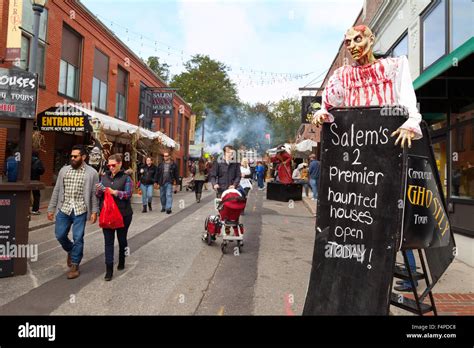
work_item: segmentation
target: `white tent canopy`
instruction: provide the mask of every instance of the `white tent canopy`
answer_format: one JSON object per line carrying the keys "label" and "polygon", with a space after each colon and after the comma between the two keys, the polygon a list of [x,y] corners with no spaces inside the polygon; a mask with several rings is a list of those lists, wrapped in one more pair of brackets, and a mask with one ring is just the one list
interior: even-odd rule
{"label": "white tent canopy", "polygon": [[117,136],[125,134],[133,134],[138,132],[141,137],[147,138],[151,140],[158,138],[167,147],[179,149],[179,144],[172,139],[166,135],[158,131],[154,132],[144,128],[137,126],[116,118],[101,113],[96,111],[91,110],[72,104],[73,107],[89,115],[92,121],[96,120],[100,122],[100,124],[107,133]]}
{"label": "white tent canopy", "polygon": [[[284,147],[288,153],[293,153],[294,156],[308,155],[312,153],[313,147],[317,147],[317,142],[314,141],[309,139],[307,139],[297,144],[284,143]],[[276,155],[277,151],[277,147],[267,150],[267,153],[271,156]]]}

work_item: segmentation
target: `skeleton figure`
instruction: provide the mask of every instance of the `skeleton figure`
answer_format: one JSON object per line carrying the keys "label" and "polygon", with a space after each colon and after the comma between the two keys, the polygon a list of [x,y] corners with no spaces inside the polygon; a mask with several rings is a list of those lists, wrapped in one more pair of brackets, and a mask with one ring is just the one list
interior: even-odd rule
{"label": "skeleton figure", "polygon": [[330,78],[323,93],[321,109],[314,114],[313,123],[319,125],[325,122],[333,122],[334,118],[328,110],[334,107],[347,106],[351,107],[364,106],[390,106],[399,105],[408,111],[409,119],[396,131],[391,136],[398,136],[394,144],[401,142],[402,148],[407,143],[411,148],[411,141],[422,138],[422,133],[419,125],[422,118],[416,107],[416,97],[411,80],[407,58],[405,56],[394,58],[375,59],[372,50],[375,38],[370,29],[365,24],[350,28],[346,33],[344,43],[356,63],[352,65],[345,65],[337,69]]}

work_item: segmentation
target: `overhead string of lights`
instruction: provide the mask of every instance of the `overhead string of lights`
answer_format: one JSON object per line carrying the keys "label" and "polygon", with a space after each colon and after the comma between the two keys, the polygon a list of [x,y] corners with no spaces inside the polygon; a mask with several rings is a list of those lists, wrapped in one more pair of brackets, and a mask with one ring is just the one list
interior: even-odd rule
{"label": "overhead string of lights", "polygon": [[[177,71],[184,68],[184,64],[194,55],[188,53],[181,49],[176,48],[169,44],[146,36],[141,33],[137,33],[130,29],[101,15],[95,14],[96,18],[106,25],[108,24],[109,29],[126,44],[135,48],[137,55],[143,59],[144,55],[149,56],[158,56],[161,64],[165,63]],[[286,73],[265,71],[233,65],[226,65],[229,69],[229,74],[232,78],[234,83],[240,87],[250,87],[290,83],[295,81],[304,79],[313,74],[315,72],[303,73]]]}

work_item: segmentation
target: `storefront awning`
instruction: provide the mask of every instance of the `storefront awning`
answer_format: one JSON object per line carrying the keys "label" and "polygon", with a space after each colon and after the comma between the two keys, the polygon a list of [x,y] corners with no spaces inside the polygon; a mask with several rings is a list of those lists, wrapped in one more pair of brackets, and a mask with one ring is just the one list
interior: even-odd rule
{"label": "storefront awning", "polygon": [[474,53],[474,36],[468,40],[462,45],[449,54],[445,56],[431,66],[420,75],[413,83],[414,89],[416,90],[423,86],[433,79],[437,77],[449,69],[456,66],[455,63],[458,64],[459,62],[473,53]]}
{"label": "storefront awning", "polygon": [[119,136],[125,134],[132,134],[139,133],[140,137],[150,139],[150,140],[159,139],[166,147],[173,148],[179,151],[179,144],[172,139],[166,135],[158,131],[154,132],[144,128],[137,126],[116,118],[107,115],[102,113],[81,107],[82,106],[72,105],[77,109],[85,113],[89,116],[91,120],[98,120],[103,128],[106,132],[112,135]]}

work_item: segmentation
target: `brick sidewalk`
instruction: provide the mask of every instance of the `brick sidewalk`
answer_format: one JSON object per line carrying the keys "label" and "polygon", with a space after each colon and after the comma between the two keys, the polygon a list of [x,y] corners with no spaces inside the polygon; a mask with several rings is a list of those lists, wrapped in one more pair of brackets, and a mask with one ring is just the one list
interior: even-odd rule
{"label": "brick sidewalk", "polygon": [[436,307],[439,315],[446,315],[465,316],[474,315],[474,293],[463,294],[455,293],[435,293],[434,296]]}
{"label": "brick sidewalk", "polygon": [[[442,315],[463,316],[474,316],[474,293],[463,293],[465,294],[457,293],[435,293],[433,294],[438,315]],[[409,298],[414,299],[412,293],[403,295]],[[428,295],[425,299],[424,303],[430,304]],[[430,316],[434,315],[431,312],[424,315]]]}

